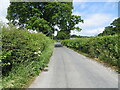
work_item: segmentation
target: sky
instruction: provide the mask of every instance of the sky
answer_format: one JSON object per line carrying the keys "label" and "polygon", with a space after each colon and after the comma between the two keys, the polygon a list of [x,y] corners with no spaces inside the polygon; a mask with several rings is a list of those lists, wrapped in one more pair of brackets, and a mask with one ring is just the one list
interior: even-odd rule
{"label": "sky", "polygon": [[[77,25],[75,25],[79,27],[83,30],[79,31],[81,32],[73,31],[70,33],[73,34],[84,36],[95,36],[104,31],[104,27],[109,26],[112,21],[118,17],[118,5],[117,0],[73,0],[73,6],[74,8],[72,12],[73,12],[73,15],[77,15],[81,16],[81,17],[84,21],[84,23],[80,23]],[[5,22],[5,23],[9,21],[5,18],[7,14],[7,9],[10,4],[9,0],[0,0],[0,21]]]}
{"label": "sky", "polygon": [[74,2],[73,4],[74,8],[73,11],[73,15],[77,15],[81,16],[81,17],[84,21],[84,23],[80,23],[77,25],[75,26],[79,26],[82,29],[81,32],[73,31],[72,34],[75,34],[83,36],[94,36],[98,35],[98,34],[103,32],[105,27],[109,25],[111,25],[109,24],[113,22],[112,21],[118,17],[118,3],[116,2]]}
{"label": "sky", "polygon": [[5,22],[5,23],[9,21],[6,19],[7,12],[7,9],[10,3],[9,0],[0,0],[0,21]]}

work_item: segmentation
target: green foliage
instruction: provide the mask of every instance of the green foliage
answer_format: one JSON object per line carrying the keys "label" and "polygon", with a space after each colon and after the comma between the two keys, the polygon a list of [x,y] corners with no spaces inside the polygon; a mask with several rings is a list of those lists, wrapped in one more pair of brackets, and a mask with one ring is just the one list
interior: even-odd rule
{"label": "green foliage", "polygon": [[31,30],[36,30],[45,34],[48,36],[50,36],[54,33],[55,29],[54,26],[57,25],[60,29],[61,30],[68,31],[70,34],[70,30],[74,30],[75,29],[80,30],[80,28],[75,28],[75,25],[79,23],[84,21],[80,19],[82,18],[79,16],[72,15],[72,11],[73,7],[72,6],[72,2],[59,2],[55,1],[57,2],[11,2],[10,6],[8,7],[7,18],[10,22],[8,23],[13,23],[14,25],[18,25],[22,28],[33,29]]}
{"label": "green foliage", "polygon": [[66,32],[60,31],[59,31],[57,36],[55,37],[59,40],[69,39],[70,37],[70,35],[65,33]]}
{"label": "green foliage", "polygon": [[112,36],[96,37],[86,38],[70,39],[64,40],[63,39],[62,44],[68,47],[73,48],[77,50],[81,51],[88,54],[88,55],[92,57],[97,58],[104,61],[104,62],[108,63],[113,66],[117,66],[119,69],[119,73],[120,71],[120,60],[119,62],[120,58],[119,53],[120,49],[119,47],[120,45],[118,45],[120,41],[120,36],[118,35],[114,35]]}
{"label": "green foliage", "polygon": [[31,33],[26,30],[17,29],[14,27],[10,27],[6,28],[2,28],[2,58],[2,66],[3,84],[3,88],[20,88],[25,86],[26,82],[28,82],[30,78],[31,77],[32,77],[39,74],[42,69],[47,66],[50,57],[52,53],[53,47],[53,42],[52,40],[41,33]]}
{"label": "green foliage", "polygon": [[34,16],[32,17],[30,17],[30,19],[27,23],[26,28],[29,29],[40,31],[47,35],[51,34],[52,32],[51,27],[50,27],[48,22],[42,18],[35,19],[38,17]]}
{"label": "green foliage", "polygon": [[104,33],[100,33],[98,36],[110,35],[119,34],[120,34],[120,18],[118,18],[114,20],[110,25],[110,26],[105,27],[104,31],[102,32]]}

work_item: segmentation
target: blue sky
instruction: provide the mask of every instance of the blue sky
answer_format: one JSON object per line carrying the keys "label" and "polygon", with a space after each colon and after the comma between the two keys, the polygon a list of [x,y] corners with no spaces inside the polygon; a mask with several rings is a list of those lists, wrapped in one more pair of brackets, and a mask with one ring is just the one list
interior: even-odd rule
{"label": "blue sky", "polygon": [[73,13],[75,15],[80,15],[81,17],[84,21],[83,25],[82,23],[80,23],[77,25],[75,25],[81,27],[82,31],[81,32],[73,31],[72,34],[75,34],[83,36],[95,36],[102,32],[103,32],[104,28],[105,27],[109,25],[110,25],[111,22],[118,17],[118,3],[116,2],[74,2],[73,5],[74,6]]}
{"label": "blue sky", "polygon": [[[81,17],[84,21],[84,24],[80,23],[77,25],[75,26],[79,26],[82,30],[81,32],[73,31],[70,33],[73,34],[84,36],[94,36],[102,32],[103,32],[104,28],[105,27],[109,25],[112,21],[118,17],[118,5],[117,1],[119,0],[73,0],[73,4],[74,8],[73,11],[73,15],[80,15]],[[7,14],[7,9],[10,3],[9,4],[9,0],[0,0],[0,20],[4,22],[8,22],[9,21],[5,18]],[[117,2],[112,2],[115,1]],[[107,2],[104,2],[105,1]]]}

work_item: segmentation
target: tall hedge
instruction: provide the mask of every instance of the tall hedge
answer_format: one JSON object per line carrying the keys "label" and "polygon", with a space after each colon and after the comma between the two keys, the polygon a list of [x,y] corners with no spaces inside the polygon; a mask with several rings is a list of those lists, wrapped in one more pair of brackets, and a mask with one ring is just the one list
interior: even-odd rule
{"label": "tall hedge", "polygon": [[6,88],[19,88],[24,87],[25,83],[28,82],[29,78],[32,76],[38,75],[43,68],[46,67],[49,61],[51,54],[52,56],[53,46],[53,40],[52,40],[44,35],[45,34],[39,33],[31,33],[26,30],[23,30],[17,29],[13,27],[8,27],[10,28],[2,28],[2,69],[3,83],[3,87]]}
{"label": "tall hedge", "polygon": [[88,38],[84,38],[72,39],[64,40],[63,39],[62,44],[68,47],[73,48],[82,52],[86,53],[90,56],[96,58],[97,58],[107,63],[108,63],[113,66],[117,66],[120,70],[120,56],[119,54],[120,50],[119,45],[120,47],[119,41],[120,43],[120,38],[119,40],[120,35],[115,35],[111,36],[95,37]]}

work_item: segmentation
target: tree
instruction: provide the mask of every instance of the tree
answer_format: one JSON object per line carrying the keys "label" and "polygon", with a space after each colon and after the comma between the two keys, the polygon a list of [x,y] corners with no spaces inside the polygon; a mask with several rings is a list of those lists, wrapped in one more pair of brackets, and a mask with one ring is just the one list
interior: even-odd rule
{"label": "tree", "polygon": [[60,28],[61,31],[65,31],[66,34],[70,34],[70,30],[73,30],[75,27],[75,25],[82,21],[80,16],[78,16],[72,15],[72,11],[73,7],[72,6],[72,2],[11,2],[10,6],[8,7],[7,18],[9,21],[9,22],[14,24],[15,25],[19,25],[20,28],[25,28],[29,29],[36,30],[45,34],[48,36],[51,36],[54,31],[57,30],[53,27],[56,25]]}
{"label": "tree", "polygon": [[104,29],[103,33],[101,33],[97,36],[110,35],[119,34],[120,32],[120,18],[118,18],[114,20],[110,25],[110,26],[105,27],[105,29]]}
{"label": "tree", "polygon": [[[69,36],[67,38],[63,38],[66,39],[70,38],[70,31],[73,30],[81,31],[82,30],[78,27],[76,27],[74,26],[80,22],[84,22],[83,21],[80,16],[72,15],[68,17],[67,20],[69,21],[65,22],[62,22],[59,27],[61,28],[61,32],[63,32]],[[59,32],[58,35],[59,37]]]}
{"label": "tree", "polygon": [[59,31],[57,36],[55,37],[59,40],[69,39],[70,37],[70,35],[65,33],[66,32],[60,31]]}
{"label": "tree", "polygon": [[114,30],[113,26],[107,26],[107,28],[106,26],[103,32],[104,33],[100,33],[99,36],[108,35],[114,35],[115,34],[115,30]]}

